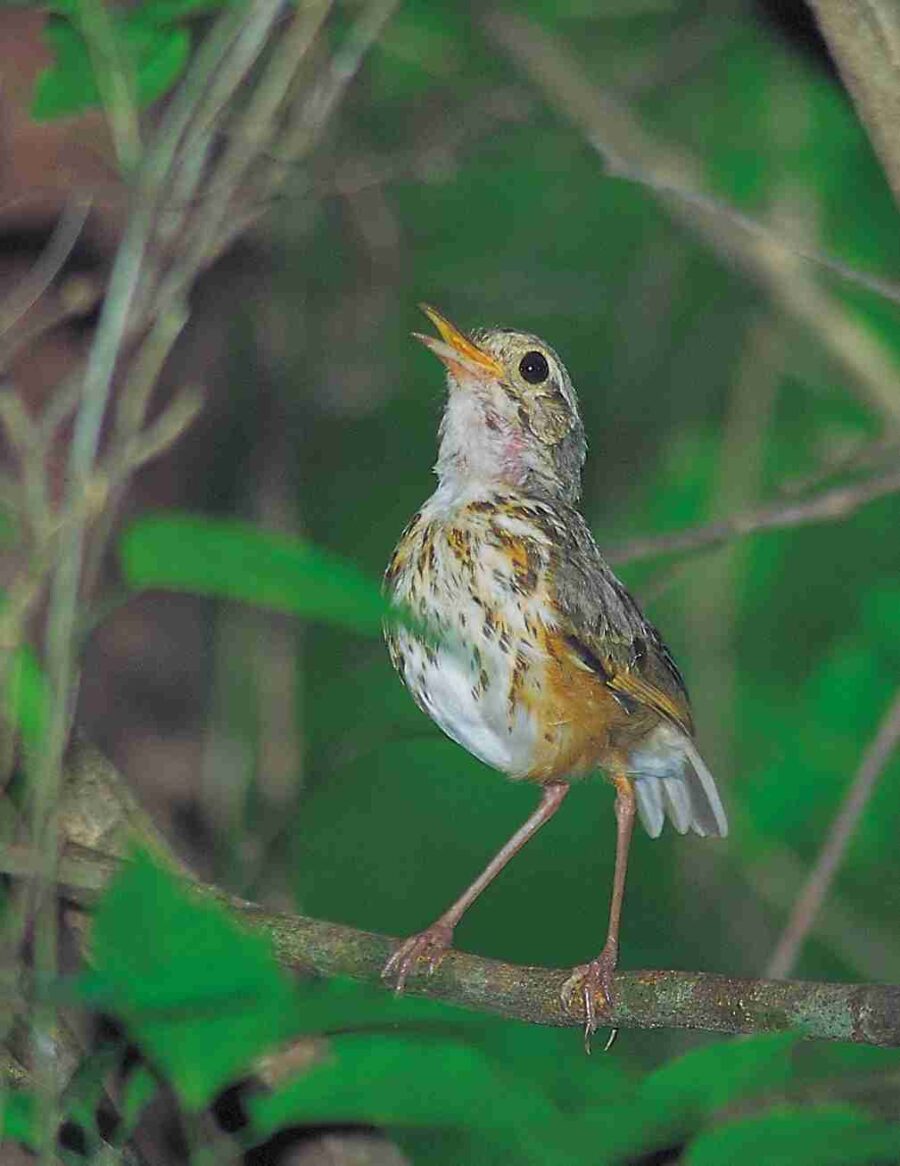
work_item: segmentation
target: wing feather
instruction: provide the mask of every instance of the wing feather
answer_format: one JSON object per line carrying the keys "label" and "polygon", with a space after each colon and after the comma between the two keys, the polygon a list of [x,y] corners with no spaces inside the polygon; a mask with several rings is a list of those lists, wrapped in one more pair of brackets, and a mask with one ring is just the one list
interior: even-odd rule
{"label": "wing feather", "polygon": [[683,678],[656,628],[646,619],[633,598],[603,559],[588,529],[579,515],[573,509],[565,531],[567,544],[553,571],[556,605],[566,622],[562,630],[580,666],[592,670],[625,707],[630,702],[652,709],[663,719],[675,724],[690,738],[693,731],[688,695]]}

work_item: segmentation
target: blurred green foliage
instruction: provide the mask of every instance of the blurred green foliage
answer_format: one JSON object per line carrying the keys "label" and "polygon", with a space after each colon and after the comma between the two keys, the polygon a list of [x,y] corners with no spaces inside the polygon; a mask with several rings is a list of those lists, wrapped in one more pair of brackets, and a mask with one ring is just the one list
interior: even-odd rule
{"label": "blurred green foliage", "polygon": [[46,678],[36,654],[29,646],[23,646],[13,654],[5,691],[6,705],[5,714],[16,727],[27,750],[35,752],[47,731],[49,712],[49,693]]}
{"label": "blurred green foliage", "polygon": [[[120,1146],[141,1110],[167,1082],[189,1112],[210,1103],[223,1086],[250,1071],[256,1058],[304,1035],[317,1040],[308,1046],[306,1067],[285,1082],[250,1097],[241,1143],[251,1148],[286,1126],[352,1123],[386,1125],[415,1156],[429,1137],[428,1162],[459,1162],[460,1147],[477,1162],[511,1161],[562,1166],[616,1163],[677,1144],[710,1127],[692,1143],[687,1161],[753,1163],[771,1139],[771,1162],[854,1164],[888,1160],[900,1150],[900,1130],[848,1105],[765,1108],[765,1101],[810,1075],[794,1056],[798,1040],[786,1034],[715,1043],[672,1061],[641,1079],[606,1057],[587,1061],[569,1033],[550,1033],[476,1017],[422,1000],[396,1000],[385,992],[347,982],[288,981],[264,938],[240,928],[223,908],[137,852],[109,887],[96,914],[93,970],[65,988],[68,996],[119,1020],[153,1067],[139,1067],[125,1087],[124,1121],[115,1138]],[[66,1117],[82,1130],[86,1146],[99,1146],[95,1115],[105,1079],[115,1064],[115,1044],[84,1062],[67,1090]],[[27,1093],[11,1094],[2,1116],[5,1135],[27,1145],[36,1144],[37,1113]],[[886,1058],[880,1050],[853,1049],[854,1072],[875,1071]],[[715,1124],[731,1107],[752,1105],[756,1098],[763,1114]],[[152,942],[134,921],[151,920]]]}
{"label": "blurred green foliage", "polygon": [[121,540],[121,562],[126,581],[135,588],[160,587],[254,603],[367,634],[380,634],[386,608],[377,586],[350,563],[299,540],[255,529],[246,523],[182,515],[145,518],[133,526]]}
{"label": "blurred green foliage", "polygon": [[[49,120],[79,114],[103,104],[102,96],[111,69],[119,69],[137,105],[146,106],[167,92],[182,74],[190,55],[191,38],[183,20],[221,6],[221,0],[155,0],[128,6],[106,6],[103,0],[54,0],[47,7],[52,14],[45,27],[45,41],[53,56],[53,62],[39,75],[31,113],[37,120]],[[104,52],[91,31],[90,16],[96,8],[103,9],[110,21],[114,53]]]}
{"label": "blurred green foliage", "polygon": [[[206,498],[210,510],[247,519],[256,511],[254,450],[284,458],[280,484],[299,542],[219,519],[155,518],[135,526],[122,543],[125,574],[133,586],[164,586],[269,606],[311,618],[296,653],[304,763],[292,816],[250,788],[242,831],[267,840],[260,870],[230,867],[240,887],[287,868],[299,907],[312,914],[398,935],[421,928],[454,897],[532,807],[535,792],[504,781],[439,734],[394,679],[376,632],[380,609],[374,584],[405,522],[428,493],[442,394],[441,368],[407,338],[424,297],[467,327],[497,322],[537,331],[561,353],[580,392],[590,446],[583,506],[601,544],[718,518],[817,478],[829,482],[866,471],[868,444],[897,425],[900,379],[893,416],[878,413],[850,369],[830,355],[825,340],[671,219],[651,189],[605,174],[589,143],[521,76],[480,24],[478,7],[408,0],[367,65],[327,149],[273,213],[269,227],[275,279],[265,306],[236,301],[231,422]],[[692,688],[701,741],[725,791],[733,831],[727,843],[636,839],[623,930],[623,966],[689,966],[757,976],[897,681],[900,658],[900,502],[888,497],[841,523],[766,534],[682,560],[631,564],[624,573],[671,644]],[[625,1033],[610,1054],[585,1060],[577,1035],[435,1010],[433,1032],[415,1030],[420,1002],[391,1001],[343,986],[334,1000],[369,1029],[334,1036],[322,1064],[252,1105],[258,1137],[294,1120],[385,1123],[414,1160],[431,1166],[523,1162],[622,1162],[683,1146],[687,1163],[878,1163],[900,1159],[897,1126],[847,1105],[784,1100],[810,1081],[833,1089],[898,1073],[900,1056],[875,1050],[808,1047],[778,1036],[692,1046],[686,1035]],[[649,130],[694,157],[707,191],[852,265],[886,276],[900,268],[896,211],[862,130],[832,74],[765,23],[756,5],[626,0],[609,6],[531,1],[519,10],[570,47],[587,77],[621,95]],[[111,891],[99,917],[103,1006],[124,1019],[189,1106],[199,1104],[274,1036],[330,1028],[328,999],[288,993],[264,955],[144,862]],[[563,966],[594,955],[602,937],[615,838],[609,790],[600,781],[582,786],[458,928],[458,945],[497,958]],[[806,977],[897,979],[900,888],[892,863],[900,800],[900,763],[886,769],[828,906],[869,941],[825,920],[797,970]],[[143,3],[117,17],[145,98],[167,87],[180,66],[181,20],[199,6]],[[48,117],[93,103],[74,5],[57,5],[56,65],[40,84],[36,110]],[[215,680],[230,719],[210,731],[258,756],[257,665],[235,652]],[[806,266],[851,324],[897,362],[897,307]],[[144,916],[165,911],[171,942],[157,957],[136,950],[137,905]],[[190,949],[195,929],[228,952],[222,984],[205,981]],[[245,1000],[228,1041],[207,1039],[222,1021],[217,990]],[[252,616],[224,603],[215,616],[219,643]],[[195,1000],[199,992],[213,1009],[160,1018],[149,1005]],[[25,1141],[28,1107],[17,1099],[5,1109],[6,1132]],[[157,41],[127,28],[159,15]],[[158,995],[138,999],[145,976]],[[772,884],[767,868],[795,872]]]}

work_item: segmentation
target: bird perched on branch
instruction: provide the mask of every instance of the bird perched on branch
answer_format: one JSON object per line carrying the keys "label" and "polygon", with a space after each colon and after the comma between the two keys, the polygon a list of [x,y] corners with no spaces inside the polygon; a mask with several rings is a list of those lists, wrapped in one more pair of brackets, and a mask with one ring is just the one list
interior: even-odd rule
{"label": "bird perched on branch", "polygon": [[535,783],[541,791],[540,804],[462,895],[430,927],[399,945],[382,972],[399,992],[419,967],[434,972],[464,912],[536,831],[558,811],[572,782],[601,769],[615,787],[617,844],[607,939],[597,958],[575,969],[562,990],[566,1008],[583,1007],[586,1042],[612,1003],[628,852],[636,812],[650,836],[658,837],[667,816],[677,831],[724,837],[728,822],[714,780],[697,751],[685,683],[662,638],[603,559],[577,506],[586,445],[576,397],[569,375],[556,353],[535,335],[499,328],[466,335],[432,307],[422,306],[441,339],[415,334],[447,367],[448,396],[441,424],[436,490],[404,530],[386,571],[386,586],[393,602],[410,610],[420,624],[393,623],[386,631],[392,661],[419,706],[451,737],[481,760],[514,779]]}

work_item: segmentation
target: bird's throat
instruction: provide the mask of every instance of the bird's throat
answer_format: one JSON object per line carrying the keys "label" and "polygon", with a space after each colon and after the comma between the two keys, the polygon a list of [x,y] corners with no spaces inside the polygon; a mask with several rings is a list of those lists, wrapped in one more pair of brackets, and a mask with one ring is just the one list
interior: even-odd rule
{"label": "bird's throat", "polygon": [[442,484],[468,489],[475,485],[523,487],[529,476],[527,447],[521,430],[502,417],[486,402],[473,393],[456,390],[451,392],[441,423],[439,452],[435,470]]}

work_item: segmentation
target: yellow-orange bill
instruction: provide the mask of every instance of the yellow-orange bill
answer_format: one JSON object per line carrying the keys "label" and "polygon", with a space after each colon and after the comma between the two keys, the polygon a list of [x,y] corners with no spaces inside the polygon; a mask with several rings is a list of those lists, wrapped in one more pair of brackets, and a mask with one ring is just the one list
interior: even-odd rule
{"label": "yellow-orange bill", "polygon": [[433,307],[424,303],[419,305],[421,309],[437,329],[444,343],[417,333],[412,334],[420,340],[448,365],[458,362],[463,368],[498,378],[504,377],[505,373],[503,366],[492,356],[480,348],[459,329]]}

